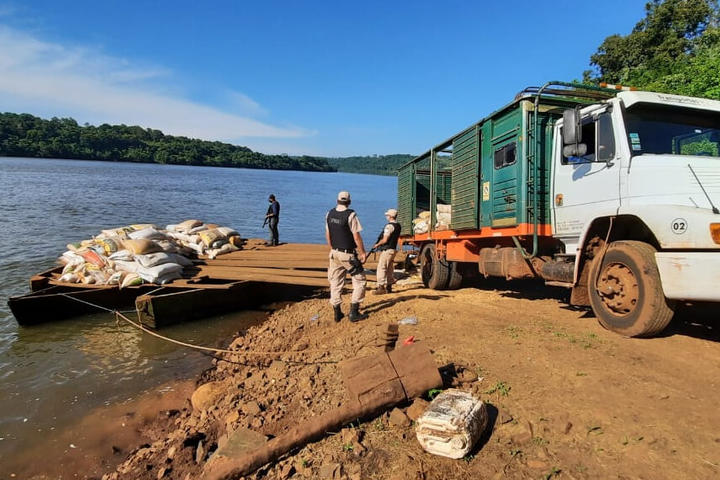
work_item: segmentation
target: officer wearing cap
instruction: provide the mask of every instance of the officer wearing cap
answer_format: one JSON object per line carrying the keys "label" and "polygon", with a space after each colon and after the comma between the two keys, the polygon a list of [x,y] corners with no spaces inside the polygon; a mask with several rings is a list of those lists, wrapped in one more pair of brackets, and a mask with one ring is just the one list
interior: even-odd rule
{"label": "officer wearing cap", "polygon": [[336,207],[330,210],[326,216],[326,236],[327,244],[331,249],[329,257],[328,278],[330,285],[330,302],[334,310],[334,318],[337,323],[344,317],[341,307],[341,295],[346,274],[352,271],[356,273],[351,275],[353,288],[349,318],[352,323],[368,317],[359,312],[359,305],[364,299],[366,280],[362,266],[367,256],[361,235],[362,227],[355,212],[349,208],[351,202],[349,192],[342,191],[338,194]]}
{"label": "officer wearing cap", "polygon": [[373,249],[380,252],[377,268],[377,287],[374,292],[377,294],[391,293],[394,281],[393,272],[393,261],[396,253],[397,245],[401,230],[401,226],[396,220],[398,210],[390,208],[385,212],[385,216],[387,223],[378,237]]}

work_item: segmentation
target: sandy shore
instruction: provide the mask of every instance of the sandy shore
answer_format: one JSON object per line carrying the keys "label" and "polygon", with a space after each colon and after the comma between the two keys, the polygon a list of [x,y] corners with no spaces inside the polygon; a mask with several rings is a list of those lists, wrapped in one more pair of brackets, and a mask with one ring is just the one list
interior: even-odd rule
{"label": "sandy shore", "polygon": [[[715,407],[720,391],[720,347],[717,324],[679,321],[664,337],[644,340],[623,338],[602,329],[587,311],[570,308],[562,301],[563,291],[522,283],[487,282],[452,292],[430,291],[412,280],[390,295],[368,295],[364,305],[371,318],[359,323],[335,323],[326,298],[312,298],[286,306],[233,341],[234,354],[224,356],[197,382],[203,392],[171,415],[156,415],[143,433],[149,440],[131,450],[126,458],[107,479],[199,479],[205,463],[230,432],[246,428],[272,438],[304,419],[326,412],[347,400],[336,361],[377,352],[376,340],[390,322],[416,315],[418,325],[400,325],[400,341],[410,336],[430,347],[438,367],[454,367],[461,377],[447,380],[491,403],[491,423],[480,446],[464,460],[451,460],[423,453],[403,409],[346,428],[290,454],[247,478],[410,479],[521,478],[709,478],[720,474],[720,418]],[[242,351],[303,351],[290,361],[241,353]]]}

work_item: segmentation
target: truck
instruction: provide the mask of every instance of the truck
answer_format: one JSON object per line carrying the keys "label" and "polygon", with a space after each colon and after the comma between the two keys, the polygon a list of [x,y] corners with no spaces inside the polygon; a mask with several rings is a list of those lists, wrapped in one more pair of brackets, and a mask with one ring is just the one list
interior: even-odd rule
{"label": "truck", "polygon": [[616,85],[589,85],[554,81],[524,89],[508,104],[401,166],[398,172],[398,221],[402,225],[401,246],[416,251],[423,284],[435,290],[456,289],[468,276],[542,280],[547,285],[570,288],[569,304],[590,307],[603,327],[628,337],[656,336],[669,324],[679,304],[720,302],[720,140],[720,101],[636,90]]}

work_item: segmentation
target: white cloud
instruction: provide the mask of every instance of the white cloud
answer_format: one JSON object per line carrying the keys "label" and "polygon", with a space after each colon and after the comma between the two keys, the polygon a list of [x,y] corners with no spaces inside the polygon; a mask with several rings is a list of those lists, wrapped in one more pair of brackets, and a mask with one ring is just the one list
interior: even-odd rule
{"label": "white cloud", "polygon": [[229,103],[241,114],[252,116],[264,116],[268,114],[268,111],[250,97],[240,92],[232,91],[228,91],[227,96]]}
{"label": "white cloud", "polygon": [[249,137],[292,138],[305,137],[314,133],[301,128],[292,126],[277,126],[251,119],[246,115],[261,115],[267,112],[256,102],[240,92],[232,92],[232,98],[241,114],[235,114],[184,98],[172,90],[171,72],[160,67],[136,64],[124,59],[107,56],[96,50],[50,43],[0,25],[0,100],[3,110],[74,118],[80,122],[99,123],[122,123],[160,129],[166,133],[213,140],[236,141]]}

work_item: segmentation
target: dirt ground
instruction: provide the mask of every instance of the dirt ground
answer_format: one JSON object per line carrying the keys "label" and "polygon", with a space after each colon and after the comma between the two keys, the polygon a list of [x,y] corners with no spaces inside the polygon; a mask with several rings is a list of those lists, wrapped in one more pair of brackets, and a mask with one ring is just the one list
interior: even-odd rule
{"label": "dirt ground", "polygon": [[[225,356],[198,381],[205,393],[172,417],[162,412],[144,435],[153,441],[135,449],[108,479],[199,479],[204,463],[229,432],[245,427],[272,438],[308,417],[323,413],[347,401],[336,361],[378,352],[375,342],[388,323],[416,315],[418,325],[400,325],[400,341],[410,336],[430,347],[438,367],[462,372],[460,388],[470,391],[489,404],[490,423],[479,445],[465,459],[453,460],[426,454],[417,443],[412,423],[397,412],[358,423],[298,450],[246,478],[276,479],[301,478],[414,480],[419,479],[513,478],[546,479],[703,479],[720,477],[720,415],[716,412],[720,390],[720,333],[712,312],[685,311],[660,339],[628,339],[604,330],[586,310],[573,309],[563,302],[566,291],[532,284],[483,281],[457,291],[432,291],[411,280],[389,295],[368,294],[364,305],[370,319],[352,325],[346,319],[336,325],[324,294],[274,311],[266,323],[243,332],[231,345],[239,353]],[[280,360],[242,353],[242,351],[303,351]]]}

